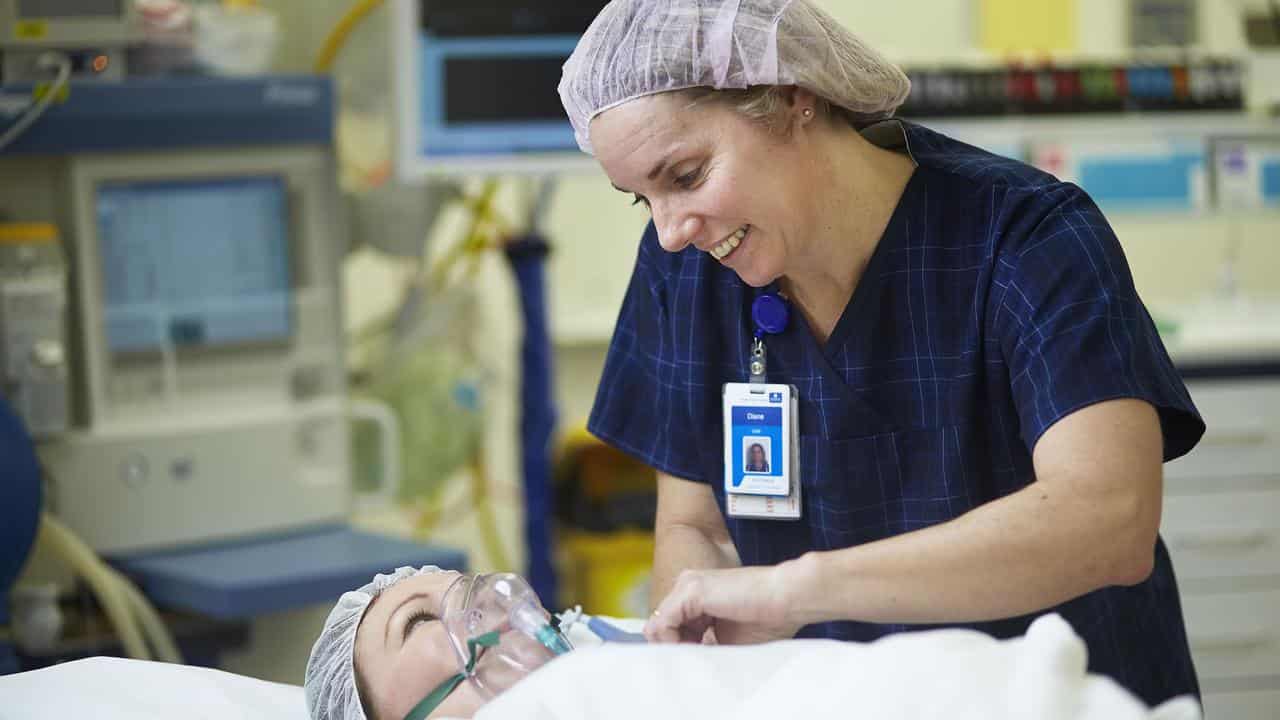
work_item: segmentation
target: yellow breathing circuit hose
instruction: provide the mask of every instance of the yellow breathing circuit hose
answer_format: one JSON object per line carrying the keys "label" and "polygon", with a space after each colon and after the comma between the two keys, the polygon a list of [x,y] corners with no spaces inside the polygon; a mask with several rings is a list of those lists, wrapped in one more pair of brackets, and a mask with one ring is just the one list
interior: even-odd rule
{"label": "yellow breathing circuit hose", "polygon": [[487,240],[486,227],[501,224],[493,206],[499,187],[499,181],[491,178],[486,180],[477,197],[465,199],[463,203],[471,212],[471,221],[462,240],[451,247],[435,262],[430,271],[429,278],[432,287],[438,288],[444,286],[448,278],[449,272],[461,259],[468,257],[475,258],[491,244]]}
{"label": "yellow breathing circuit hose", "polygon": [[384,4],[384,0],[361,0],[349,9],[345,15],[331,31],[322,47],[314,66],[314,71],[318,74],[329,73],[341,49],[345,44],[352,31],[370,14]]}

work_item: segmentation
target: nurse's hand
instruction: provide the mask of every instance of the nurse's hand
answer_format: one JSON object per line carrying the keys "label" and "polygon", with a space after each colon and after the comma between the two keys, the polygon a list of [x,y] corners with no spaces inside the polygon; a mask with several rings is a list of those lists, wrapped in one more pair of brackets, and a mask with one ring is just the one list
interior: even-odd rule
{"label": "nurse's hand", "polygon": [[781,579],[781,566],[768,566],[707,570],[685,570],[679,576],[670,593],[664,598],[646,624],[643,634],[652,643],[699,642],[707,629],[713,630],[716,642],[723,644],[745,644],[765,642],[793,637],[803,624],[790,619],[786,584]]}

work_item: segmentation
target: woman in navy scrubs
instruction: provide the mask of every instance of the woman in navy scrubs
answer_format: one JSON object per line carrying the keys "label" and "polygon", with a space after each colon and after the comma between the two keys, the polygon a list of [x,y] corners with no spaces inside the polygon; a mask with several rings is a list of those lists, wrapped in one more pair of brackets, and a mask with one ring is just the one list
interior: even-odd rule
{"label": "woman in navy scrubs", "polygon": [[[797,635],[866,641],[915,627],[966,626],[1000,637],[1019,636],[1040,613],[1060,612],[1088,644],[1090,670],[1109,675],[1150,703],[1198,691],[1169,554],[1159,538],[1163,462],[1189,452],[1205,429],[1135,290],[1121,247],[1103,215],[1081,188],[891,116],[909,89],[903,74],[806,0],[615,0],[602,11],[566,65],[560,93],[583,150],[594,154],[613,185],[651,209],[589,424],[591,432],[656,468],[659,480],[653,591],[657,609],[645,631],[655,641],[755,642]],[[748,379],[754,302],[768,292],[784,297],[793,312],[785,330],[767,337],[767,381],[797,388],[801,516],[791,522],[733,517],[726,506],[721,388]]]}

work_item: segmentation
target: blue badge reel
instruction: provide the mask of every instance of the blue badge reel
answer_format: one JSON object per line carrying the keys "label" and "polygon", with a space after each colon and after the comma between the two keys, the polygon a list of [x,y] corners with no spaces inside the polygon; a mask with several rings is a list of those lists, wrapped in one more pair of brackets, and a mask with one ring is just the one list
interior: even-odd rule
{"label": "blue badge reel", "polygon": [[789,307],[786,299],[769,291],[755,298],[751,308],[755,331],[747,357],[748,383],[726,383],[723,389],[724,463],[726,512],[730,517],[778,520],[795,520],[801,516],[801,491],[798,449],[798,393],[792,385],[766,383],[767,363],[765,338],[785,332],[789,319]]}

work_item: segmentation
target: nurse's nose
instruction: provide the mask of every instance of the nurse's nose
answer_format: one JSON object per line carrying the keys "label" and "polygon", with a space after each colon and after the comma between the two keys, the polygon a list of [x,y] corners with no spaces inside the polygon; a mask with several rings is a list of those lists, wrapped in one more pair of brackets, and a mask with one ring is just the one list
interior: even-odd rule
{"label": "nurse's nose", "polygon": [[660,245],[668,252],[679,252],[692,243],[702,228],[702,221],[698,217],[684,214],[680,214],[673,217],[661,217],[655,207],[654,218],[658,232]]}

